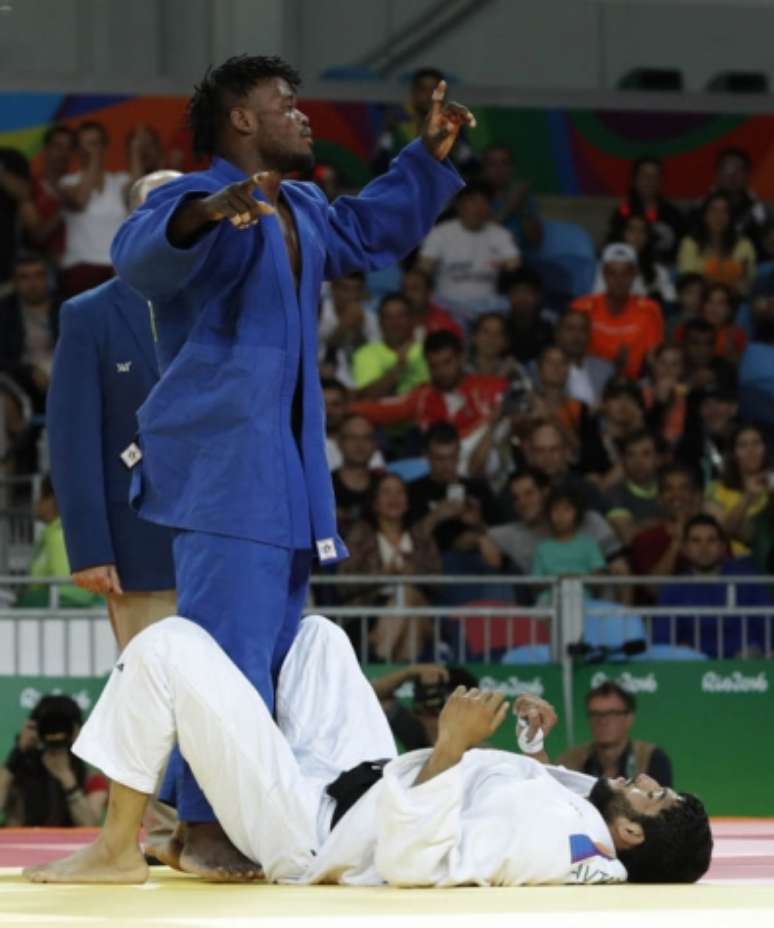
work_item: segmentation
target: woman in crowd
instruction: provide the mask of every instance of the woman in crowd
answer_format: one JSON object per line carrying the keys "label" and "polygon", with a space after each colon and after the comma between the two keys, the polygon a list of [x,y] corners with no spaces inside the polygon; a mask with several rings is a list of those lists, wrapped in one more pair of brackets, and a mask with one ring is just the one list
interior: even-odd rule
{"label": "woman in crowd", "polygon": [[[637,214],[632,214],[613,220],[608,243],[623,242],[632,246],[637,254],[639,271],[632,287],[632,294],[649,297],[658,301],[664,306],[675,304],[677,297],[675,287],[669,271],[665,265],[656,261],[655,250],[655,240],[653,228],[645,216]],[[597,270],[594,291],[601,292],[606,288],[600,265]]]}
{"label": "woman in crowd", "polygon": [[753,424],[742,424],[733,434],[725,458],[722,478],[709,484],[707,491],[706,510],[718,519],[732,543],[732,551],[735,556],[749,555],[755,529],[755,519],[766,508],[769,498],[771,476],[769,454],[762,431]]}
{"label": "woman in crowd", "polygon": [[[409,506],[406,485],[398,475],[388,473],[379,476],[375,482],[364,519],[353,526],[346,539],[351,556],[340,564],[339,573],[345,575],[396,575],[439,574],[442,570],[441,557],[431,532],[425,529],[422,522],[409,528],[407,520]],[[398,617],[378,617],[369,631],[370,658],[378,661],[415,660],[432,638],[432,622],[426,619],[403,615]],[[395,606],[397,602],[395,586],[347,586],[342,588],[342,594],[348,604]],[[428,603],[427,595],[412,585],[405,585],[403,602],[408,606],[422,606]]]}
{"label": "woman in crowd", "polygon": [[755,277],[756,258],[753,243],[747,238],[738,235],[733,224],[731,203],[727,195],[717,192],[710,196],[704,204],[695,233],[682,239],[678,255],[678,270],[682,273],[695,272],[701,274],[709,281],[726,284],[740,294],[747,293]]}

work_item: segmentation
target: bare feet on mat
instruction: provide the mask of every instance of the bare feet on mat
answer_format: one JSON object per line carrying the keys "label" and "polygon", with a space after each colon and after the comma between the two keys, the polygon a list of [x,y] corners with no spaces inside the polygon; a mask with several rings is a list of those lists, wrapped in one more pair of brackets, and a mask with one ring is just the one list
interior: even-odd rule
{"label": "bare feet on mat", "polygon": [[178,823],[174,832],[167,837],[151,835],[144,846],[145,857],[154,858],[163,864],[177,870],[183,870],[180,860],[184,845],[186,825]]}
{"label": "bare feet on mat", "polygon": [[94,843],[68,856],[50,863],[26,868],[22,875],[27,881],[38,883],[84,883],[143,884],[148,878],[149,870],[142,853],[137,846],[113,851],[101,835]]}
{"label": "bare feet on mat", "polygon": [[219,882],[249,882],[263,879],[263,872],[260,866],[247,858],[232,844],[218,823],[187,824],[183,846],[179,859],[180,869],[208,880]]}

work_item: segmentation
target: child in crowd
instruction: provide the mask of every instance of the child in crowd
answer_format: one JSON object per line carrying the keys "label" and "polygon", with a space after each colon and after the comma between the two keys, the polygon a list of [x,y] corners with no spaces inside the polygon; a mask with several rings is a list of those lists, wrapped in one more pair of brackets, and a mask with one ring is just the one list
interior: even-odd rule
{"label": "child in crowd", "polygon": [[536,549],[532,567],[532,574],[538,576],[585,575],[604,571],[606,562],[597,542],[589,536],[578,531],[585,512],[585,506],[582,496],[572,487],[558,487],[549,494],[546,507],[551,537],[541,542]]}

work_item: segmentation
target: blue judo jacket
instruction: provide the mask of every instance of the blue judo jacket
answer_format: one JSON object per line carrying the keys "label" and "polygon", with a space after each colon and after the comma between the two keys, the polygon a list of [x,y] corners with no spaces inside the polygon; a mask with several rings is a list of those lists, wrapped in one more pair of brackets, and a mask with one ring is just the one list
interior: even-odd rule
{"label": "blue judo jacket", "polygon": [[[173,248],[167,237],[167,223],[184,198],[211,194],[247,176],[230,162],[216,158],[208,171],[190,174],[157,189],[122,225],[113,241],[112,260],[120,276],[153,304],[162,377],[137,415],[142,459],[133,472],[132,501],[144,519],[177,528],[227,535],[289,548],[316,548],[321,563],[332,563],[348,553],[336,532],[334,495],[326,459],[324,408],[317,363],[317,320],[321,281],[387,266],[408,253],[425,236],[448,200],[464,184],[449,162],[438,163],[419,140],[409,145],[394,161],[389,172],[367,185],[357,197],[340,197],[331,205],[314,184],[285,181],[280,188],[293,214],[299,238],[302,270],[297,291],[278,218],[270,215],[249,231],[240,231],[224,220],[203,233],[189,249]],[[298,382],[301,416],[295,439],[292,424],[294,397]]]}
{"label": "blue judo jacket", "polygon": [[125,591],[169,590],[175,587],[171,531],[140,519],[128,503],[130,475],[120,455],[134,439],[137,427],[136,412],[159,379],[147,302],[123,282],[115,278],[64,303],[60,315],[60,333],[47,400],[47,421],[52,477],[64,530],[69,562],[73,571],[114,563]]}

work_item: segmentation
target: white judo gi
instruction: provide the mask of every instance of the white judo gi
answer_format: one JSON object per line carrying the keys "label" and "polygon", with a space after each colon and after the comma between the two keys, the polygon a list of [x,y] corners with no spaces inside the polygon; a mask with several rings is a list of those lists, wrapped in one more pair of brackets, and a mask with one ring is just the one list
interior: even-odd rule
{"label": "white judo gi", "polygon": [[[278,686],[275,724],[260,696],[206,631],[189,621],[175,616],[145,629],[126,647],[73,750],[118,783],[152,794],[175,739],[231,841],[245,856],[261,864],[268,881],[304,883],[325,882],[367,885],[429,886],[607,882],[625,881],[625,869],[613,856],[613,842],[601,815],[586,799],[594,778],[542,765],[526,757],[497,750],[469,750],[459,764],[419,786],[412,786],[431,751],[416,751],[399,757],[385,716],[342,630],[320,615],[306,618],[283,666]],[[367,760],[390,758],[382,778],[351,807],[331,831],[335,803],[324,788],[341,773]]]}

